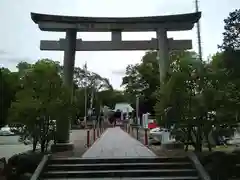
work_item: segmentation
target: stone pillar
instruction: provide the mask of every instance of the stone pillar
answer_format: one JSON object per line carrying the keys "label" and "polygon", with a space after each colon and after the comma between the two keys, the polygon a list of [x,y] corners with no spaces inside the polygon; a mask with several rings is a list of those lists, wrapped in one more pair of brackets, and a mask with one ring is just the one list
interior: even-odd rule
{"label": "stone pillar", "polygon": [[160,84],[161,83],[163,83],[170,65],[169,60],[169,49],[168,42],[167,33],[166,29],[158,29],[156,33],[157,33],[157,39],[158,49],[157,56],[157,60],[159,64]]}
{"label": "stone pillar", "polygon": [[70,88],[73,88],[73,74],[75,61],[75,57],[76,41],[77,32],[78,31],[70,29],[72,30],[67,30],[66,35],[66,44],[64,52],[64,67],[63,71],[64,75],[64,85],[65,85]]}
{"label": "stone pillar", "polygon": [[[66,31],[66,44],[64,52],[64,58],[63,77],[63,82],[66,87],[71,91],[71,100],[72,102],[73,92],[73,75],[75,60],[76,39],[77,31],[73,29]],[[62,151],[71,150],[73,147],[73,145],[69,143],[69,135],[70,131],[71,117],[62,117],[67,119],[60,119],[60,120],[57,124],[57,135],[56,140],[57,138],[57,144],[51,148],[54,151]]]}

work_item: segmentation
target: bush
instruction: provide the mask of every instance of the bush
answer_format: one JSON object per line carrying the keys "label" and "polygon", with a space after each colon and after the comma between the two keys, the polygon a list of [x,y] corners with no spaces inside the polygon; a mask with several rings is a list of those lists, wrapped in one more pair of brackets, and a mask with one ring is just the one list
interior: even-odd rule
{"label": "bush", "polygon": [[20,154],[17,154],[9,158],[7,166],[7,175],[8,179],[13,180],[19,180],[21,176],[27,173],[33,174],[38,165],[42,159],[44,154],[37,152],[28,151]]}
{"label": "bush", "polygon": [[237,155],[232,153],[216,152],[210,152],[206,153],[202,153],[198,154],[199,159],[206,170],[209,174],[211,178],[211,179],[226,180],[230,179],[235,174],[234,170],[237,162],[236,160],[238,159]]}

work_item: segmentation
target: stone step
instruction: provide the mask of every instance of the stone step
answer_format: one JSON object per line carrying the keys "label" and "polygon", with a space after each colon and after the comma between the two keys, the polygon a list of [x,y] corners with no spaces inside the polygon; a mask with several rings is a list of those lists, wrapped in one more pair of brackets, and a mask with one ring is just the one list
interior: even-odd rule
{"label": "stone step", "polygon": [[46,172],[43,174],[43,178],[107,178],[114,177],[112,178],[121,177],[167,177],[188,176],[193,177],[198,176],[198,174],[196,170],[192,169],[150,169],[145,170],[115,170],[95,171],[50,171]]}
{"label": "stone step", "polygon": [[113,164],[120,163],[152,163],[157,162],[155,163],[166,162],[190,162],[190,160],[186,157],[166,158],[168,157],[156,158],[149,157],[135,158],[112,158],[106,159],[86,158],[77,158],[73,157],[71,158],[56,158],[50,159],[49,164],[92,164],[101,163],[99,164],[106,163],[115,163]]}
{"label": "stone step", "polygon": [[[104,180],[102,179],[107,180],[201,180],[197,177],[138,177],[136,178],[132,177],[129,177],[125,178],[68,178],[68,180],[90,180],[88,179],[97,180]],[[66,178],[56,178],[58,179],[54,179],[57,180],[66,180]],[[46,178],[48,179],[43,179],[46,180],[53,180],[53,178]]]}
{"label": "stone step", "polygon": [[192,169],[193,167],[191,163],[185,162],[166,162],[162,163],[115,163],[117,164],[113,163],[106,164],[108,163],[86,164],[49,164],[46,170],[52,171],[51,170],[73,171],[92,170],[92,171],[97,170],[124,170],[129,169],[127,170],[136,169]]}

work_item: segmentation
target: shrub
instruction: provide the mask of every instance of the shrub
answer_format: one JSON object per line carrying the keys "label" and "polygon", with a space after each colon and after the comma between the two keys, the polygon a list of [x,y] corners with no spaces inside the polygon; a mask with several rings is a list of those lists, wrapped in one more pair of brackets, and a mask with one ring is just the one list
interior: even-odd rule
{"label": "shrub", "polygon": [[235,173],[234,171],[236,164],[237,155],[232,153],[228,154],[229,153],[219,152],[218,151],[216,152],[200,153],[198,156],[201,162],[206,170],[209,174],[211,178],[211,179],[226,180],[227,180],[232,177]]}
{"label": "shrub", "polygon": [[13,155],[11,158],[9,158],[7,166],[7,175],[8,179],[13,180],[19,180],[21,175],[28,173],[33,174],[38,165],[43,157],[44,154],[39,152],[36,152],[29,151],[22,153]]}

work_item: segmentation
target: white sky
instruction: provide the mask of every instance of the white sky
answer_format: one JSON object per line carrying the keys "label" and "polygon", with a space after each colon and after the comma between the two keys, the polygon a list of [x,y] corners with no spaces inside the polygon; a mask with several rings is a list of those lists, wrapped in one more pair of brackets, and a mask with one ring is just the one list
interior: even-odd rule
{"label": "white sky", "polygon": [[[195,11],[194,0],[0,0],[0,21],[1,25],[0,32],[0,65],[14,70],[18,62],[23,61],[34,62],[41,58],[48,58],[62,62],[63,58],[63,52],[40,51],[39,46],[41,40],[57,40],[65,37],[64,33],[47,32],[43,32],[39,30],[37,25],[33,23],[30,17],[30,12],[34,12],[52,14],[80,16],[101,16],[112,17],[117,16],[121,17],[142,16],[164,15],[184,13],[190,13]],[[124,51],[113,51],[109,52],[77,52],[75,65],[81,67],[87,61],[89,69],[105,77],[109,78],[115,88],[119,88],[121,83],[124,70],[127,65],[139,62],[144,53],[143,51],[132,51],[128,52]],[[199,9],[203,12],[201,20],[202,40],[203,52],[204,58],[217,51],[217,45],[222,43],[223,19],[227,17],[230,12],[240,7],[240,0],[201,0]],[[174,33],[168,33],[168,37],[172,37],[176,39],[192,39],[194,48],[197,52],[197,43],[196,28],[191,31]],[[85,40],[110,40],[110,33],[78,33],[78,38]],[[154,32],[139,33],[123,33],[123,40],[139,40],[150,39],[156,36]]]}

